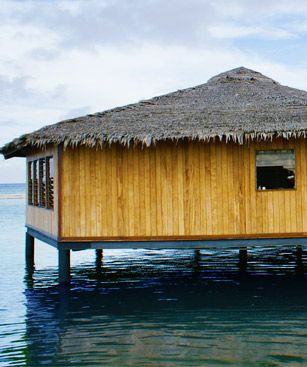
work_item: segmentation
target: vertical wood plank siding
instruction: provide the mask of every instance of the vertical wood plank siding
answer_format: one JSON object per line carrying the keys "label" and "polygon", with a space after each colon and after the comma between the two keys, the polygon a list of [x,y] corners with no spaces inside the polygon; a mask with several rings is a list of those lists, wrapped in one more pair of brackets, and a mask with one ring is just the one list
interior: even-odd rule
{"label": "vertical wood plank siding", "polygon": [[[26,214],[26,225],[50,235],[57,237],[58,235],[58,218],[59,214],[58,207],[59,209],[58,200],[59,185],[58,180],[59,180],[58,163],[58,147],[48,148],[46,150],[34,152],[27,157],[27,162],[49,156],[53,156],[54,162],[54,208],[52,209],[41,208],[37,206],[27,205]],[[66,221],[70,219],[66,217],[66,219],[64,223],[65,227],[73,224]],[[67,174],[71,175],[71,170],[69,167]],[[28,198],[26,202],[28,203]]]}
{"label": "vertical wood plank siding", "polygon": [[[62,199],[62,232],[60,236],[64,238],[123,238],[130,237],[151,238],[169,236],[175,237],[212,236],[235,237],[252,235],[288,233],[300,233],[307,232],[307,191],[306,144],[303,139],[287,141],[281,139],[271,142],[252,143],[242,146],[232,143],[212,143],[208,144],[199,142],[161,143],[154,147],[146,148],[136,147],[127,149],[116,145],[102,149],[91,149],[83,147],[76,149],[68,149],[63,152]],[[287,149],[295,149],[296,157],[296,190],[256,191],[255,149]],[[44,219],[44,228],[56,232],[55,222],[48,223],[51,213],[46,212],[49,217]],[[41,223],[42,219],[39,215],[35,220]]]}

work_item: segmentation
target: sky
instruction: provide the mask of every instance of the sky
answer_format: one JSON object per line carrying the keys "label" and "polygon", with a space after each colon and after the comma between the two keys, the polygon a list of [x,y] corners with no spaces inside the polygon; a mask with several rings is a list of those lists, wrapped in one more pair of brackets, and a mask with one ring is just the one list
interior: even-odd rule
{"label": "sky", "polygon": [[[205,83],[209,78],[219,73],[236,67],[243,66],[259,71],[285,85],[307,90],[307,0],[301,0],[138,0],[44,0],[28,1],[0,0],[0,146],[25,133],[33,131],[45,125],[69,118],[105,110],[180,89]],[[25,162],[23,158],[5,160],[0,156],[0,183],[25,182]]]}

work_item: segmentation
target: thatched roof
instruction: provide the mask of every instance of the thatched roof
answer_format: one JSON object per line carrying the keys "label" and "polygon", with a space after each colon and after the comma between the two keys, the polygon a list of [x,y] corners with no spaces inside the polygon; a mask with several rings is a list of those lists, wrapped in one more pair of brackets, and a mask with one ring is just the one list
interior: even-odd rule
{"label": "thatched roof", "polygon": [[249,140],[263,140],[278,137],[290,138],[305,137],[307,133],[307,92],[283,86],[271,79],[255,71],[241,67],[220,74],[210,79],[207,83],[125,106],[60,122],[40,129],[30,134],[26,134],[2,147],[0,151],[7,158],[14,156],[24,156],[30,147],[43,147],[49,144],[62,144],[73,147],[84,145],[92,147],[99,145],[118,143],[128,146],[140,143],[149,146],[157,142],[169,140],[176,141],[184,139],[206,141],[217,140],[233,141],[241,144]]}

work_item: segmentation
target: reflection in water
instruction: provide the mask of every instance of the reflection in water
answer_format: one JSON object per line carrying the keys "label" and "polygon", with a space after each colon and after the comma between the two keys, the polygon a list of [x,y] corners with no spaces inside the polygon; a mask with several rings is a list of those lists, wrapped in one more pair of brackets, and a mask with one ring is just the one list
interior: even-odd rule
{"label": "reflection in water", "polygon": [[51,366],[110,366],[114,367],[137,366],[238,366],[242,367],[307,366],[307,281],[303,266],[307,264],[306,253],[292,248],[261,248],[248,252],[248,265],[246,271],[239,273],[238,250],[164,251],[105,251],[102,261],[95,262],[95,253],[88,251],[75,252],[72,257],[72,283],[68,288],[57,287],[57,258],[55,249],[40,243],[36,247],[36,267],[28,270],[28,274],[23,282],[24,273],[24,203],[22,199],[1,200],[0,211],[0,242],[2,246],[0,269],[0,366]]}
{"label": "reflection in water", "polygon": [[87,263],[73,269],[73,282],[68,288],[55,285],[56,269],[42,270],[31,279],[31,271],[26,278],[26,344],[22,362],[10,360],[11,365],[44,366],[293,366],[307,366],[307,285],[302,266],[305,261],[302,251],[297,259],[295,249],[284,248],[278,251],[271,249],[258,249],[250,252],[247,273],[238,272],[238,250],[213,251],[127,251],[109,256],[106,250],[103,259],[96,259],[96,263]]}

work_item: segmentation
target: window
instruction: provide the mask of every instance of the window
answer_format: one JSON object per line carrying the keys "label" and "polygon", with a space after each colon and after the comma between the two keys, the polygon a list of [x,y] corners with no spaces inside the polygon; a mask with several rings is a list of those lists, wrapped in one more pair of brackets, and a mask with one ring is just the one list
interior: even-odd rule
{"label": "window", "polygon": [[37,206],[38,204],[38,183],[37,166],[37,162],[36,160],[32,162],[32,184],[33,200],[32,198],[33,205]]}
{"label": "window", "polygon": [[46,160],[46,207],[49,209],[53,209],[54,205],[54,162],[52,157],[47,157]]}
{"label": "window", "polygon": [[256,151],[256,164],[257,186],[257,190],[278,189],[295,189],[295,155],[294,150],[264,150],[262,151]]}
{"label": "window", "polygon": [[54,205],[54,166],[53,157],[45,157],[47,158],[42,158],[28,162],[28,205],[32,205],[42,207],[42,208],[53,209]]}
{"label": "window", "polygon": [[46,206],[46,169],[45,171],[46,164],[46,160],[44,159],[40,159],[39,162],[39,206],[44,207]]}

